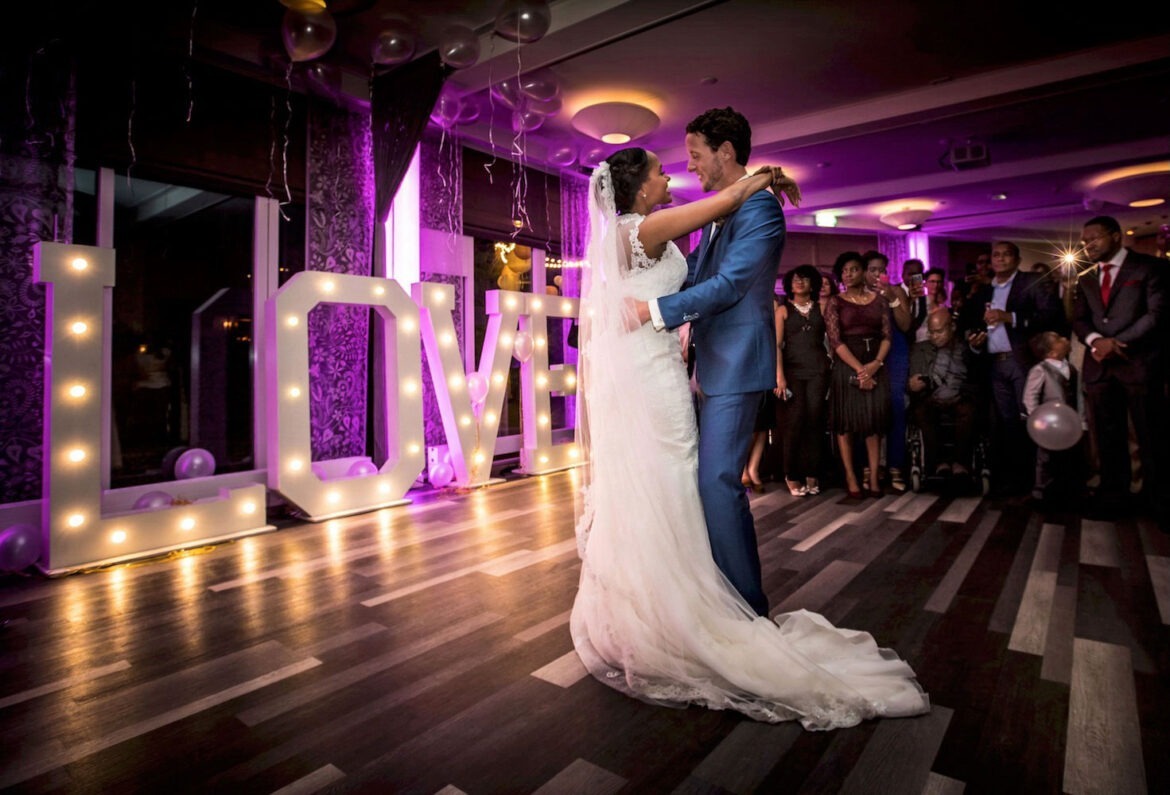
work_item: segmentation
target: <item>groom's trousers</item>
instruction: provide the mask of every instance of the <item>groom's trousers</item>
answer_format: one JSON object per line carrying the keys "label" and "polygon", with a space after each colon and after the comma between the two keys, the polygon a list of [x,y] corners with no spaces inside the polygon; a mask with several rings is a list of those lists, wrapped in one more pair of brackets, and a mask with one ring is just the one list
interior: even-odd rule
{"label": "groom's trousers", "polygon": [[700,401],[698,455],[698,485],[714,559],[718,567],[754,610],[763,617],[768,615],[768,600],[762,589],[761,569],[754,524],[747,495],[741,481],[742,473],[749,453],[756,417],[764,396],[761,392],[702,396]]}

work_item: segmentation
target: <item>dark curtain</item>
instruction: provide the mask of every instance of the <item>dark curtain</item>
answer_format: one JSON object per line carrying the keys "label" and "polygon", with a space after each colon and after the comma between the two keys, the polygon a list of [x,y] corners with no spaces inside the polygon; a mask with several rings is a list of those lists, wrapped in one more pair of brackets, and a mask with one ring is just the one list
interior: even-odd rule
{"label": "dark curtain", "polygon": [[443,64],[436,51],[383,75],[377,76],[371,81],[371,111],[375,174],[376,221],[383,224],[389,216],[391,204],[425,128],[443,85],[452,70]]}

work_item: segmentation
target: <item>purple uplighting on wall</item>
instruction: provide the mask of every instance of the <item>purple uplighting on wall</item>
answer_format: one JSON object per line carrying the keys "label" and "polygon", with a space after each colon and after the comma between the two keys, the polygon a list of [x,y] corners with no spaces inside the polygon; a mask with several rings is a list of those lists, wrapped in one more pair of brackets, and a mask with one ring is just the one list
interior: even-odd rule
{"label": "purple uplighting on wall", "polygon": [[[371,139],[368,118],[318,102],[312,105],[309,118],[308,239],[308,269],[370,276],[372,269],[374,197]],[[323,303],[312,311],[309,319],[312,458],[321,460],[361,455],[366,452],[367,363],[369,314],[368,308]]]}

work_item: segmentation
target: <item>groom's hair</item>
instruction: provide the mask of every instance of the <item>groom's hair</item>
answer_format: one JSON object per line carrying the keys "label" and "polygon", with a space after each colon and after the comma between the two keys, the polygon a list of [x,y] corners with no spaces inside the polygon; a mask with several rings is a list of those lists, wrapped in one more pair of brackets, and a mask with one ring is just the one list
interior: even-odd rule
{"label": "groom's hair", "polygon": [[746,117],[729,107],[710,109],[697,117],[686,126],[686,134],[702,134],[712,150],[716,150],[726,141],[730,142],[736,154],[736,160],[739,165],[746,166],[751,152],[751,129]]}
{"label": "groom's hair", "polygon": [[647,151],[637,146],[620,150],[609,156],[606,160],[610,167],[610,172],[614,190],[615,208],[621,213],[628,212],[636,199],[638,191],[646,180],[649,173],[650,162]]}

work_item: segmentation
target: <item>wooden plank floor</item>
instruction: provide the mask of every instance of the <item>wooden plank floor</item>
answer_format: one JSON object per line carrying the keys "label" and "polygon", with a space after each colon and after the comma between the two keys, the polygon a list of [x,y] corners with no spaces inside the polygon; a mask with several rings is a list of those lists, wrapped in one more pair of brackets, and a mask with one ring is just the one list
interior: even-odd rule
{"label": "wooden plank floor", "polygon": [[1062,513],[1036,514],[1015,503],[925,494],[850,501],[839,488],[803,501],[780,489],[753,496],[766,585],[775,609],[813,608],[843,626],[864,629],[911,661],[934,704],[930,715],[823,733],[757,723],[727,712],[653,707],[623,697],[587,676],[573,652],[567,623],[580,569],[572,529],[577,473],[565,472],[462,493],[420,494],[412,505],[320,524],[289,524],[275,533],[161,559],[56,579],[10,576],[0,580],[0,790],[16,792],[497,793],[1170,792],[1170,537],[1144,518],[1104,523]]}

